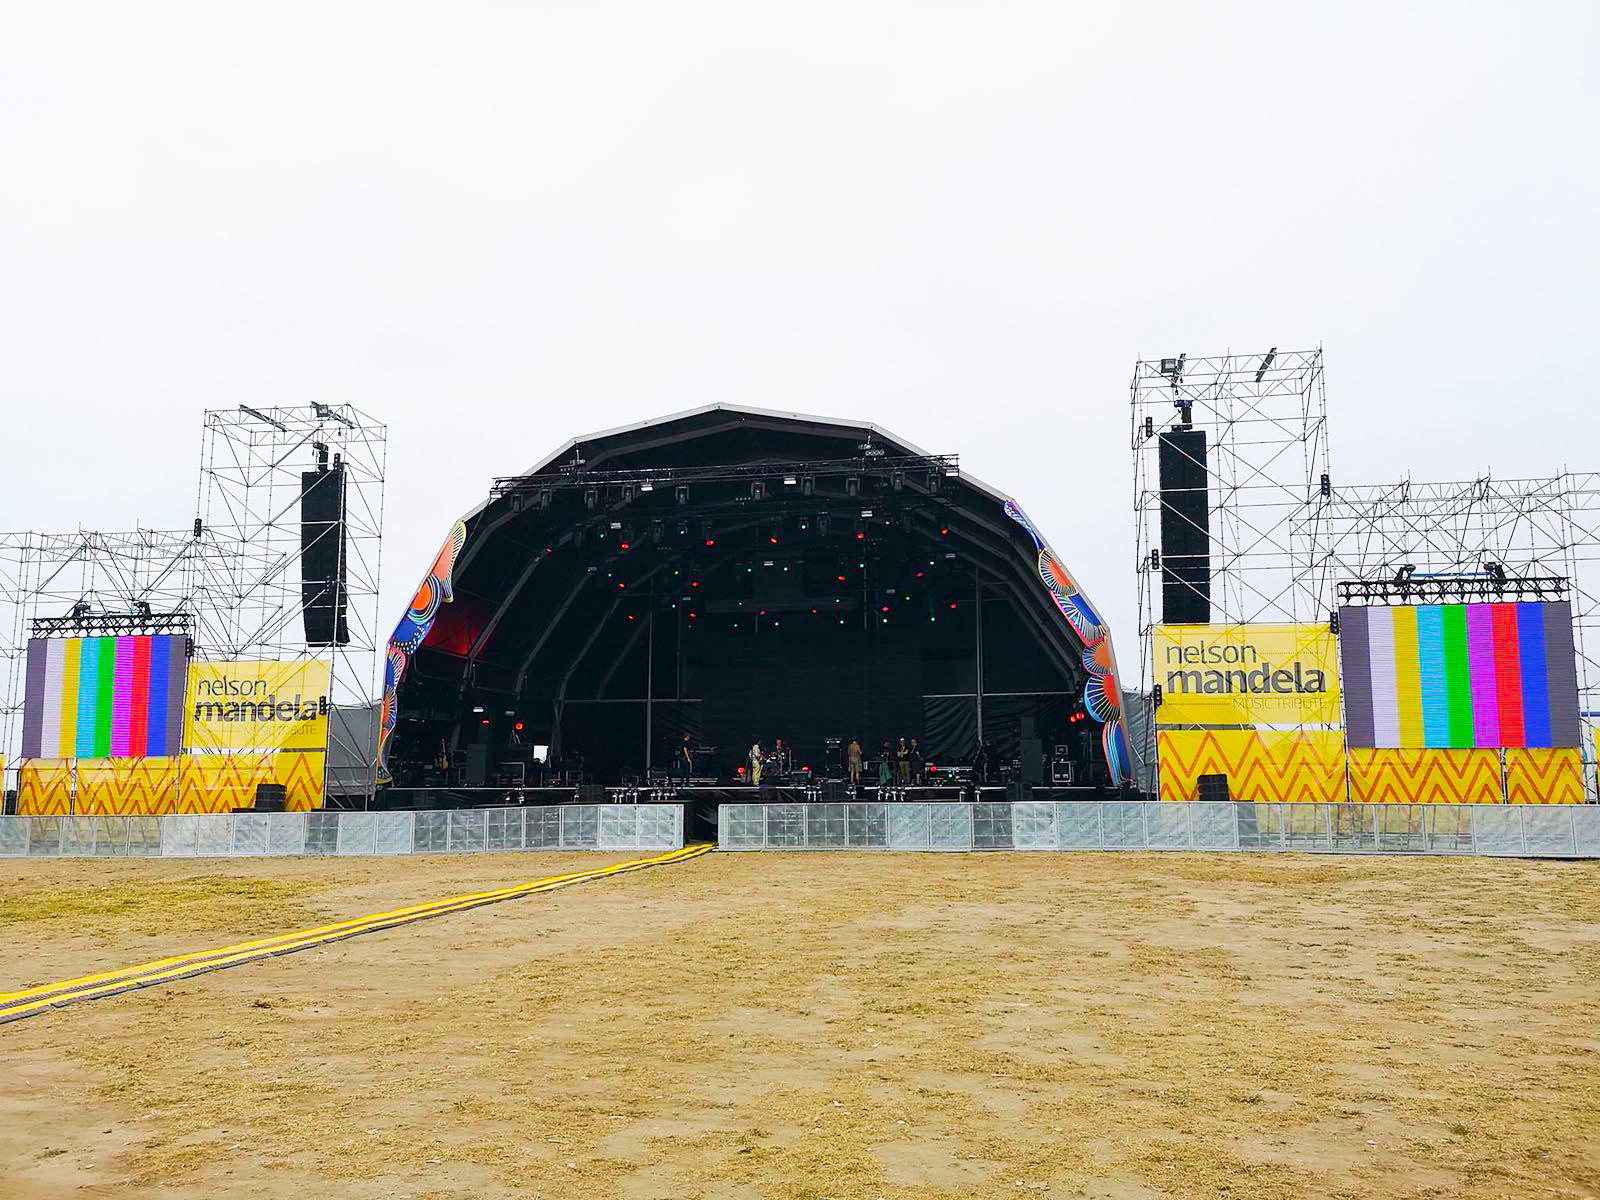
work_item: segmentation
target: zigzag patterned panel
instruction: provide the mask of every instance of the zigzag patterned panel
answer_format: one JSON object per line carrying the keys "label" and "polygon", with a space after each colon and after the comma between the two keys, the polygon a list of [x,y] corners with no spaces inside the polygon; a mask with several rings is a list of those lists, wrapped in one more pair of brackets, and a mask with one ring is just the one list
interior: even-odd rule
{"label": "zigzag patterned panel", "polygon": [[324,754],[310,752],[285,754],[242,753],[187,756],[183,761],[182,777],[178,788],[177,811],[183,813],[231,812],[235,807],[251,807],[254,803],[257,784],[271,782],[284,784],[287,790],[286,810],[305,811],[319,807],[322,801]]}
{"label": "zigzag patterned panel", "polygon": [[1507,800],[1514,804],[1580,804],[1584,802],[1584,775],[1580,748],[1508,748],[1505,752]]}
{"label": "zigzag patterned panel", "polygon": [[1227,774],[1231,800],[1259,803],[1317,802],[1334,803],[1345,801],[1345,775],[1342,733],[1325,731],[1265,734],[1246,730],[1176,730],[1157,733],[1161,800],[1186,801],[1197,798],[1199,775]]}
{"label": "zigzag patterned panel", "polygon": [[1361,803],[1397,803],[1496,804],[1504,802],[1499,752],[1493,749],[1425,748],[1380,749],[1352,747],[1348,750],[1351,800]]}
{"label": "zigzag patterned panel", "polygon": [[325,754],[320,752],[285,752],[277,755],[274,764],[274,779],[287,788],[286,809],[290,811],[307,811],[321,807],[324,793]]}
{"label": "zigzag patterned panel", "polygon": [[70,762],[66,760],[35,759],[21,761],[19,771],[18,813],[22,815],[66,815],[71,809],[71,779]]}

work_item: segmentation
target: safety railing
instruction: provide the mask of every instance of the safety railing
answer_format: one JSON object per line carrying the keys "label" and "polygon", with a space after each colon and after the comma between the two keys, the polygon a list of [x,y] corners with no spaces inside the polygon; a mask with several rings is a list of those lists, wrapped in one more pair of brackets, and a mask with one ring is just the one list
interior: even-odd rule
{"label": "safety railing", "polygon": [[332,811],[143,816],[0,816],[0,857],[202,857],[322,855],[388,855],[546,850],[637,850],[674,849],[683,846],[683,806],[666,804],[603,804],[434,811],[344,812]]}
{"label": "safety railing", "polygon": [[899,851],[1041,850],[1258,851],[1430,854],[1576,858],[1600,857],[1600,806],[1287,804],[1034,801],[1015,803],[912,803],[724,804],[719,808],[718,847],[722,850],[788,850],[869,849]]}

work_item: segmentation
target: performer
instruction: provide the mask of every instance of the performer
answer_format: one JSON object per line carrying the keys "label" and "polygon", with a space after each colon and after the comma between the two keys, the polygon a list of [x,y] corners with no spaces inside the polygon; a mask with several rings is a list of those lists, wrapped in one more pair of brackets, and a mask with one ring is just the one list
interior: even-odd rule
{"label": "performer", "polygon": [[853,790],[859,788],[863,765],[863,751],[858,738],[852,737],[848,745],[847,755],[848,775],[850,785]]}
{"label": "performer", "polygon": [[749,764],[751,781],[753,786],[760,787],[765,757],[764,752],[758,739],[751,747]]}
{"label": "performer", "polygon": [[896,773],[899,784],[905,787],[910,781],[910,751],[906,739],[902,736],[899,740],[895,756],[896,762]]}
{"label": "performer", "polygon": [[779,736],[775,741],[771,759],[773,777],[780,783],[786,780],[791,773],[791,753]]}
{"label": "performer", "polygon": [[692,775],[693,767],[693,743],[690,733],[684,731],[682,735],[680,745],[675,756],[675,766],[684,783],[688,783]]}
{"label": "performer", "polygon": [[882,743],[878,771],[878,784],[880,796],[892,785],[894,776],[893,755],[889,739],[885,738]]}
{"label": "performer", "polygon": [[913,737],[911,741],[909,756],[911,780],[916,786],[922,786],[926,784],[926,776],[925,757],[921,748],[919,738]]}

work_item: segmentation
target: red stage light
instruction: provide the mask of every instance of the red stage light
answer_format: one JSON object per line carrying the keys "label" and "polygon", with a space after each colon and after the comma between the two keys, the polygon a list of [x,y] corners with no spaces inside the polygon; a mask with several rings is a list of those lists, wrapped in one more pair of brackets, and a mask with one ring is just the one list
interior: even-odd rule
{"label": "red stage light", "polygon": [[625,541],[620,544],[621,550],[625,552],[631,549],[631,543]]}
{"label": "red stage light", "polygon": [[865,531],[858,531],[855,536],[857,540],[865,540],[866,536]]}
{"label": "red stage light", "polygon": [[697,588],[700,586],[700,582],[697,580],[695,580],[690,583],[691,588]]}
{"label": "red stage light", "polygon": [[846,582],[846,575],[839,575],[836,579],[840,582]]}
{"label": "red stage light", "polygon": [[514,722],[514,729],[519,732],[523,731],[524,727],[524,723],[520,721]]}
{"label": "red stage light", "polygon": [[950,533],[948,527],[941,527],[940,532],[941,536],[946,536]]}
{"label": "red stage light", "polygon": [[915,578],[921,579],[925,576],[925,572],[919,570],[915,572]]}
{"label": "red stage light", "polygon": [[713,547],[717,544],[714,538],[706,538],[704,544],[708,547]]}
{"label": "red stage light", "polygon": [[698,613],[694,612],[690,612],[688,615],[690,620],[694,620],[698,618]]}
{"label": "red stage light", "polygon": [[737,769],[737,774],[742,777],[746,772],[746,767],[741,765]]}
{"label": "red stage light", "polygon": [[619,590],[624,589],[626,585],[624,581],[618,581],[617,586]]}
{"label": "red stage light", "polygon": [[957,602],[951,602],[948,607],[952,610],[957,608]]}
{"label": "red stage light", "polygon": [[889,605],[882,605],[880,611],[884,613],[889,613]]}
{"label": "red stage light", "polygon": [[773,536],[769,536],[769,543],[775,545],[779,543],[779,538],[775,535],[771,535]]}
{"label": "red stage light", "polygon": [[632,621],[636,619],[634,614],[630,612],[627,616],[628,621]]}

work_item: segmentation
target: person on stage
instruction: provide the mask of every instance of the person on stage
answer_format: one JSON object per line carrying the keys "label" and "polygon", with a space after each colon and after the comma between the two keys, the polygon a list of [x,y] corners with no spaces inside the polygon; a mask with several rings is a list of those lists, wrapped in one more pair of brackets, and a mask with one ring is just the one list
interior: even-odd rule
{"label": "person on stage", "polygon": [[764,751],[758,739],[750,748],[749,771],[752,786],[760,787],[765,759]]}
{"label": "person on stage", "polygon": [[922,786],[926,784],[926,772],[925,757],[920,745],[920,738],[912,737],[910,746],[909,757],[911,782],[917,786]]}
{"label": "person on stage", "polygon": [[689,783],[693,769],[693,743],[690,733],[683,732],[679,747],[675,756],[675,767],[685,786]]}
{"label": "person on stage", "polygon": [[852,791],[859,788],[863,766],[863,751],[858,738],[852,737],[848,745],[847,756],[848,777]]}
{"label": "person on stage", "polygon": [[911,766],[909,745],[903,735],[899,740],[895,755],[896,765],[896,773],[899,784],[905,787],[910,781],[910,770]]}
{"label": "person on stage", "polygon": [[791,755],[789,750],[785,745],[781,737],[776,737],[771,757],[773,777],[781,784],[791,774]]}
{"label": "person on stage", "polygon": [[878,772],[878,783],[880,798],[885,798],[884,793],[893,785],[894,775],[893,752],[889,739],[885,738],[882,743]]}

